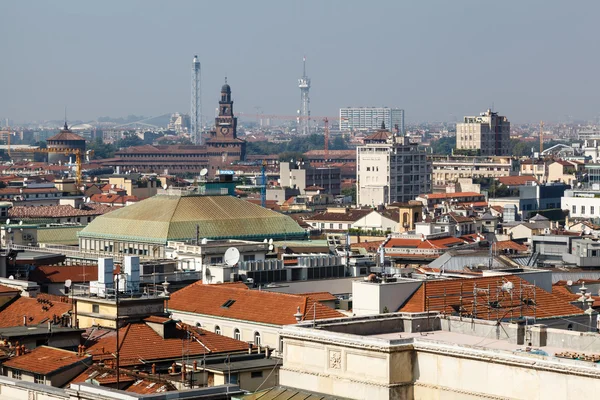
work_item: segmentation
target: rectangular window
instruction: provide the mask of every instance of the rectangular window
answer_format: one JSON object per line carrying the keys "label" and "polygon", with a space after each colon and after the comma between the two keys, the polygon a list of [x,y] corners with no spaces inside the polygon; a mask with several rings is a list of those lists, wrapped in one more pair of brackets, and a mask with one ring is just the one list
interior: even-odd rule
{"label": "rectangular window", "polygon": [[333,223],[330,223],[329,226],[330,229],[333,229]]}
{"label": "rectangular window", "polygon": [[251,374],[251,378],[262,378],[263,376],[263,371],[252,371]]}
{"label": "rectangular window", "polygon": [[593,215],[594,215],[595,211],[595,206],[590,206],[590,214]]}
{"label": "rectangular window", "polygon": [[34,377],[34,382],[37,384],[44,384],[45,380],[43,375],[39,374],[35,374]]}
{"label": "rectangular window", "polygon": [[585,214],[585,206],[581,206],[581,214]]}
{"label": "rectangular window", "polygon": [[226,383],[230,384],[234,384],[237,385],[238,383],[238,374],[230,374],[232,375],[227,374],[225,378],[226,378]]}
{"label": "rectangular window", "polygon": [[92,312],[95,313],[99,313],[99,305],[92,305]]}
{"label": "rectangular window", "polygon": [[221,257],[211,257],[210,262],[212,264],[222,264],[223,262],[223,258]]}
{"label": "rectangular window", "polygon": [[22,379],[22,374],[20,370],[14,370],[13,369],[12,374],[13,379],[18,379],[18,380]]}
{"label": "rectangular window", "polygon": [[338,224],[338,229],[342,230],[343,228],[343,224]]}
{"label": "rectangular window", "polygon": [[575,214],[576,214],[576,207],[574,204],[572,207],[572,213]]}
{"label": "rectangular window", "polygon": [[255,261],[255,255],[253,254],[249,255],[244,255],[243,257],[243,261]]}

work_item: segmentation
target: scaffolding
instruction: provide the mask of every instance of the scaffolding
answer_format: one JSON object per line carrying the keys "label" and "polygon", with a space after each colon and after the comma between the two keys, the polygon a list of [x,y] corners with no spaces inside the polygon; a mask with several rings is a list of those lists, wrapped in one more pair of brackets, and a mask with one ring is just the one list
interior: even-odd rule
{"label": "scaffolding", "polygon": [[451,293],[445,288],[443,295],[425,295],[425,312],[438,312],[443,315],[448,314],[464,318],[494,320],[498,322],[521,320],[532,318],[535,322],[537,315],[536,290],[535,284],[529,284],[521,280],[516,284],[510,280],[503,278],[492,284],[483,285],[473,284],[472,289],[470,284],[461,281],[459,291]]}

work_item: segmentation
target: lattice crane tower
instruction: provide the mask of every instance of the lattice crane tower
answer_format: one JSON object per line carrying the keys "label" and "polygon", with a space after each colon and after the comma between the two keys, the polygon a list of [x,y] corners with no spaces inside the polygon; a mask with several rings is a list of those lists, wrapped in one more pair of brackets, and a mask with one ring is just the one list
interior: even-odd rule
{"label": "lattice crane tower", "polygon": [[309,93],[311,83],[310,78],[307,77],[306,72],[306,57],[303,57],[303,73],[302,77],[298,80],[299,86],[301,93],[301,108],[299,111],[300,133],[307,135],[309,132],[310,112],[309,105],[310,102]]}
{"label": "lattice crane tower", "polygon": [[192,142],[197,145],[202,145],[202,134],[201,95],[201,65],[197,55],[195,54],[192,65],[192,78],[191,101],[191,130],[190,134]]}

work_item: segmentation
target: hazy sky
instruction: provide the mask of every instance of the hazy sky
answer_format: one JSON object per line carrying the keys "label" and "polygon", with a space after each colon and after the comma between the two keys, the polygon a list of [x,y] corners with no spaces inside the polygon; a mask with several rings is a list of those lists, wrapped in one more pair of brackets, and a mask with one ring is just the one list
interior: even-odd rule
{"label": "hazy sky", "polygon": [[0,5],[0,116],[20,121],[61,118],[65,104],[71,119],[90,120],[99,116],[156,115],[178,111],[189,112],[191,64],[194,53],[199,55],[202,63],[203,115],[213,117],[224,75],[231,84],[236,110],[254,114],[258,105],[265,113],[293,115],[300,105],[300,93],[296,83],[302,72],[302,56],[306,53],[308,75],[312,79],[311,106],[312,115],[337,115],[340,106],[393,106],[405,108],[407,122],[450,119],[478,113],[491,106],[514,122],[563,120],[566,115],[586,119],[600,115],[598,69],[600,57],[597,21],[600,14],[599,0],[570,2],[562,0],[441,1],[329,1],[325,0],[303,1],[147,1],[53,1],[3,0]]}

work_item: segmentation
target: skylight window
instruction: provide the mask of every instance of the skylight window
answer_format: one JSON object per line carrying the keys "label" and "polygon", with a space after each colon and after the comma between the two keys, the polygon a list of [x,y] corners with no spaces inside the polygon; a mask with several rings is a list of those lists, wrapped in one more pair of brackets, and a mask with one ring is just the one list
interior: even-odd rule
{"label": "skylight window", "polygon": [[233,300],[231,299],[227,301],[220,307],[224,308],[228,308],[232,306],[235,302],[237,300]]}

